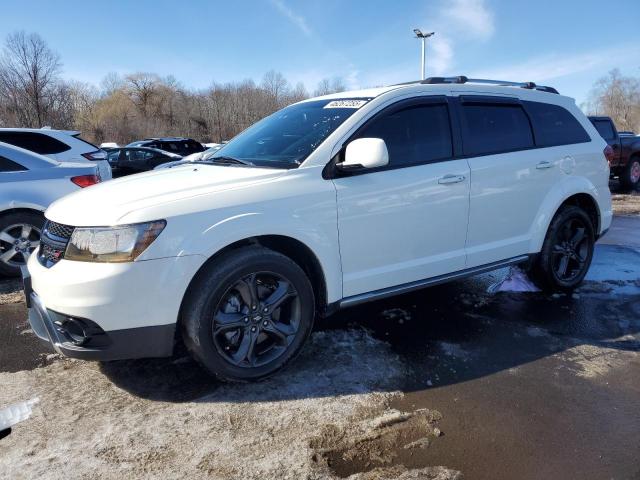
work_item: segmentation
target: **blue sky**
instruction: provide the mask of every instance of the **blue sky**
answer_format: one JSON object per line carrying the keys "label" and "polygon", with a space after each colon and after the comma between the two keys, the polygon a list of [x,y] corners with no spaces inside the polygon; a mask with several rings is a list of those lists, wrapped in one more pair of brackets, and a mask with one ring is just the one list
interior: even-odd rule
{"label": "blue sky", "polygon": [[252,78],[257,81],[271,68],[282,72],[292,84],[301,80],[311,92],[322,77],[341,76],[351,89],[419,79],[420,45],[411,32],[414,27],[436,32],[427,48],[427,75],[456,74],[551,84],[580,103],[585,100],[594,81],[616,66],[626,74],[640,76],[640,44],[638,30],[640,23],[640,1],[557,0],[551,1],[456,0],[358,1],[325,0],[317,1],[290,0],[182,1],[156,0],[91,2],[31,0],[20,2],[3,2],[0,39],[15,30],[40,33],[62,57],[65,77],[97,84],[107,73],[145,71],[174,76],[187,87],[202,88],[213,83]]}

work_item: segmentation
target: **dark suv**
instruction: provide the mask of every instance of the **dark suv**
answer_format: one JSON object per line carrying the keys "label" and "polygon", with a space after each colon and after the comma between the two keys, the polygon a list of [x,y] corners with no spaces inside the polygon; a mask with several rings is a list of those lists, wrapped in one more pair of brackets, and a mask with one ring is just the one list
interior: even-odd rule
{"label": "dark suv", "polygon": [[204,151],[205,149],[202,144],[192,139],[180,137],[166,137],[164,138],[149,138],[142,140],[133,142],[127,145],[127,147],[143,147],[154,148],[162,150],[182,156],[186,156],[191,154]]}

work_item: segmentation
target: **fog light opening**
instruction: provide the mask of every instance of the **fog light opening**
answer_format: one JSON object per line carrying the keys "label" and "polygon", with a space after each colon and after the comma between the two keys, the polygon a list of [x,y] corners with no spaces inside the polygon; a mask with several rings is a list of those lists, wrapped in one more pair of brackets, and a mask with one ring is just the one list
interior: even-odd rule
{"label": "fog light opening", "polygon": [[90,340],[91,336],[86,332],[86,328],[84,324],[77,320],[72,318],[68,318],[61,322],[55,322],[58,327],[58,331],[64,335],[73,345],[80,346],[86,344]]}

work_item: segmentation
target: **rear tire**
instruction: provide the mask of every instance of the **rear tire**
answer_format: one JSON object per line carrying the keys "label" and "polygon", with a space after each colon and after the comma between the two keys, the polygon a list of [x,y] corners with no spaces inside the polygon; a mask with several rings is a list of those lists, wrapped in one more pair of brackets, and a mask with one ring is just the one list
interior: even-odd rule
{"label": "rear tire", "polygon": [[193,282],[185,298],[182,313],[182,332],[185,345],[193,357],[212,374],[223,380],[245,382],[260,380],[276,373],[298,354],[312,331],[315,312],[314,293],[310,282],[303,270],[289,258],[277,252],[258,246],[249,246],[227,252],[203,269]]}
{"label": "rear tire", "polygon": [[640,157],[635,156],[631,158],[628,163],[623,169],[619,177],[622,187],[627,190],[633,190],[637,189],[640,183]]}
{"label": "rear tire", "polygon": [[20,266],[25,265],[29,257],[39,244],[41,230],[44,223],[44,216],[40,213],[28,211],[20,211],[22,212],[11,213],[0,216],[0,275],[5,276],[20,276]]}
{"label": "rear tire", "polygon": [[537,286],[545,291],[560,292],[570,292],[582,283],[591,263],[595,244],[595,238],[594,227],[589,216],[580,208],[576,206],[564,206],[557,212],[550,225],[541,251],[534,259],[530,267],[528,274]]}

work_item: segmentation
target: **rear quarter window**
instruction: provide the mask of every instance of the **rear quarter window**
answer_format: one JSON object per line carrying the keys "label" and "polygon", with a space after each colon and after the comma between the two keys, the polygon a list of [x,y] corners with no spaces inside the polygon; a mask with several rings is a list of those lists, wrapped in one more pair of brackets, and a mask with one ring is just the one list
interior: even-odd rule
{"label": "rear quarter window", "polygon": [[615,133],[612,125],[610,121],[604,120],[594,120],[592,122],[596,129],[603,139],[608,140],[613,140],[615,137]]}
{"label": "rear quarter window", "polygon": [[36,153],[45,155],[61,153],[70,150],[70,146],[48,135],[34,132],[0,131],[0,141],[29,150]]}
{"label": "rear quarter window", "polygon": [[546,147],[579,143],[589,142],[591,139],[588,134],[577,119],[567,110],[561,106],[539,102],[535,102],[525,101],[524,104],[530,116],[533,126],[536,145],[540,147]]}
{"label": "rear quarter window", "polygon": [[28,169],[25,167],[5,157],[0,156],[0,173],[7,172],[24,171]]}

